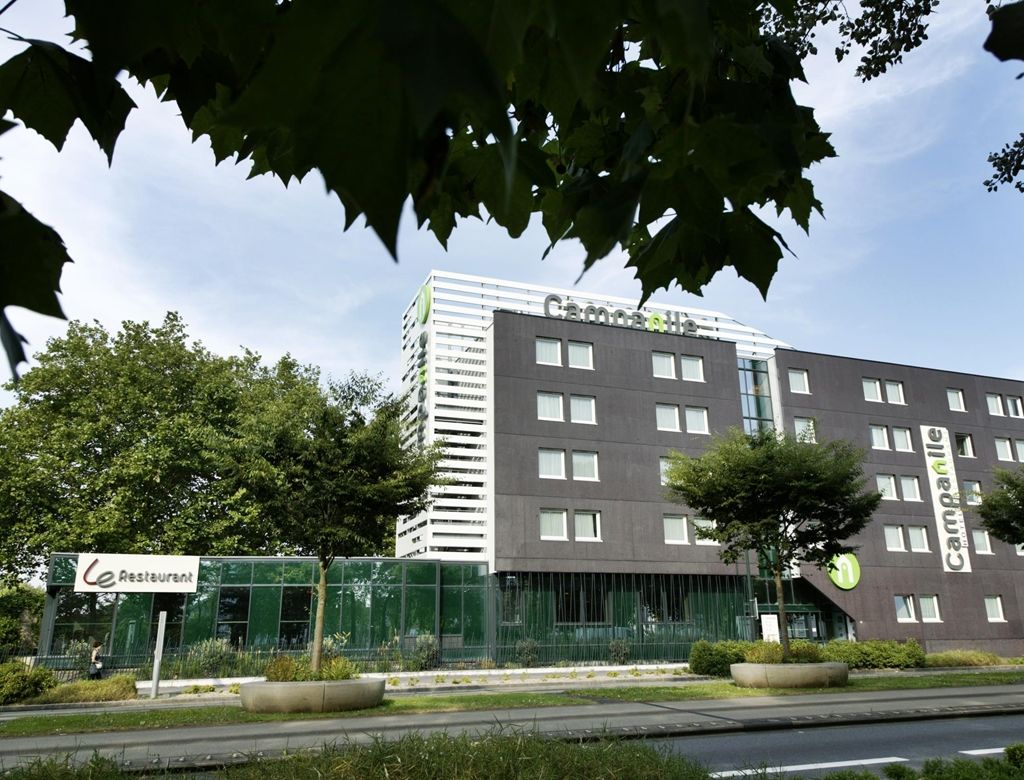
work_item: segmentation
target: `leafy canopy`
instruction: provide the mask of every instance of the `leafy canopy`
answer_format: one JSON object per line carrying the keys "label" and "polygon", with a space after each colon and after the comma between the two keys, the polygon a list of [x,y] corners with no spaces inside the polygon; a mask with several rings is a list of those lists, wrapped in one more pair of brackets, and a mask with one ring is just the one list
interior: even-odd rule
{"label": "leafy canopy", "polygon": [[982,519],[984,527],[995,537],[1010,544],[1024,544],[1024,468],[1013,471],[998,469],[994,472],[995,489],[984,495],[982,503],[976,510]]}
{"label": "leafy canopy", "polygon": [[[52,42],[25,40],[25,49],[0,66],[0,117],[8,112],[60,148],[74,122],[81,121],[109,159],[133,103],[117,79],[125,72],[175,104],[192,136],[208,138],[218,162],[230,158],[287,182],[317,171],[344,205],[346,228],[362,216],[394,255],[402,207],[411,200],[417,218],[444,246],[460,218],[490,218],[515,238],[538,213],[552,243],[577,238],[585,248],[585,269],[620,246],[626,250],[646,297],[673,284],[696,293],[727,265],[765,294],[786,245],[782,235],[762,218],[762,206],[789,215],[806,231],[812,212],[822,210],[806,171],[835,152],[808,107],[797,105],[790,89],[820,27],[838,27],[840,59],[856,48],[863,52],[857,71],[865,80],[879,75],[922,42],[936,0],[863,0],[859,6],[832,0],[694,0],[672,4],[642,0],[401,0],[385,4],[368,0],[186,0],[155,2],[64,0],[78,40],[87,44],[90,60]],[[58,235],[0,192],[0,334],[13,369],[25,354],[3,311],[10,304],[61,317],[56,295],[62,265],[70,260]]]}
{"label": "leafy canopy", "polygon": [[882,496],[876,492],[864,492],[866,481],[861,466],[863,453],[845,440],[816,443],[769,431],[749,435],[734,429],[714,442],[702,456],[694,458],[675,453],[671,458],[667,479],[671,495],[696,513],[714,522],[714,527],[699,530],[701,536],[719,541],[721,559],[729,563],[737,561],[750,549],[772,558],[771,566],[785,572],[794,564],[808,563],[825,568],[835,556],[855,549],[844,541],[866,527]]}

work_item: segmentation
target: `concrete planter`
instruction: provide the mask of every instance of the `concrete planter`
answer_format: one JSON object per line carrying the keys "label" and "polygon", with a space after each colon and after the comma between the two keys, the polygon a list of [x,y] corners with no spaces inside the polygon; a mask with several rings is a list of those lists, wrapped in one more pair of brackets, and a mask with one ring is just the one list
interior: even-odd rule
{"label": "concrete planter", "polygon": [[732,664],[730,668],[732,679],[739,687],[760,688],[818,688],[847,686],[849,672],[848,663],[819,663],[767,664],[746,663]]}
{"label": "concrete planter", "polygon": [[248,712],[329,712],[370,708],[378,705],[382,702],[385,683],[385,679],[356,679],[350,680],[294,682],[255,682],[245,683],[240,686],[241,706]]}

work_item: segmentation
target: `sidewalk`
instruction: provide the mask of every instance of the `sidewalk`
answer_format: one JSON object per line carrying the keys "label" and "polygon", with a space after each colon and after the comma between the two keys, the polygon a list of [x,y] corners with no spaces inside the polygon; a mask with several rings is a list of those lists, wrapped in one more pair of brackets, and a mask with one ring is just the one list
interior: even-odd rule
{"label": "sidewalk", "polygon": [[[465,733],[476,735],[496,730],[537,733],[561,739],[588,740],[609,736],[624,738],[656,738],[687,735],[945,718],[979,715],[1024,714],[1024,685],[1014,685],[805,695],[649,703],[625,703],[601,698],[601,689],[589,685],[574,692],[591,700],[591,704],[557,707],[276,721],[209,727],[196,727],[43,737],[0,739],[0,766],[7,768],[39,758],[70,756],[83,762],[95,753],[113,758],[127,768],[209,766],[244,761],[252,757],[271,757],[335,743],[367,742],[379,738],[393,740],[409,733]],[[175,706],[173,701],[154,706]]]}

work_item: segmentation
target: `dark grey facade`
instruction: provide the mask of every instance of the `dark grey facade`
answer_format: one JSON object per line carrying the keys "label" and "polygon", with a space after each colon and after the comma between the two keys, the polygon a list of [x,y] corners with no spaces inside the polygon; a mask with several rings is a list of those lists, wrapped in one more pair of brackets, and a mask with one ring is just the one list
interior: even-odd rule
{"label": "dark grey facade", "polygon": [[[1016,465],[996,458],[995,437],[1007,438],[1013,459],[1024,458],[1024,412],[1012,403],[1024,395],[1023,383],[779,349],[770,370],[773,381],[742,389],[735,343],[500,311],[494,313],[492,382],[494,514],[493,571],[598,574],[687,574],[747,577],[746,618],[774,610],[770,586],[740,567],[722,565],[714,545],[696,543],[690,511],[665,499],[658,460],[673,449],[698,456],[714,434],[748,423],[751,403],[761,404],[789,432],[811,420],[818,439],[847,439],[864,447],[870,489],[879,474],[891,477],[896,500],[884,500],[872,524],[856,539],[862,579],[852,590],[840,590],[824,573],[805,567],[793,582],[795,613],[815,613],[797,636],[917,639],[929,650],[979,646],[1007,655],[1024,653],[1024,555],[997,539],[974,550],[978,518],[965,508],[971,572],[944,571],[920,427],[935,426],[970,437],[975,457],[954,456],[957,480],[979,482],[983,491],[991,487],[992,467]],[[573,453],[596,453],[599,480],[575,479]],[[596,425],[572,421],[572,397],[593,397]],[[658,430],[656,405],[679,405],[679,432]],[[592,369],[569,366],[568,343],[591,344]],[[559,342],[560,365],[541,364],[537,355],[537,338]],[[561,398],[562,420],[540,419],[538,394]],[[681,356],[701,357],[703,381],[683,381],[680,371]],[[654,377],[654,352],[674,355],[675,379]],[[708,434],[687,432],[685,408],[706,410]],[[542,478],[540,461],[564,453],[564,477]],[[805,372],[809,393],[792,392],[789,369]],[[685,517],[685,537],[671,539],[667,518]],[[946,389],[961,390],[966,411],[951,411]],[[1000,396],[1004,416],[989,414],[986,393]],[[884,430],[889,449],[873,448],[871,426]],[[864,380],[876,380],[880,401],[865,401]],[[593,540],[592,513],[599,513],[599,540]],[[564,511],[564,534],[550,533]],[[573,524],[579,512],[584,520],[582,539]],[[905,549],[894,549],[897,527]],[[913,500],[915,478],[920,500]]]}

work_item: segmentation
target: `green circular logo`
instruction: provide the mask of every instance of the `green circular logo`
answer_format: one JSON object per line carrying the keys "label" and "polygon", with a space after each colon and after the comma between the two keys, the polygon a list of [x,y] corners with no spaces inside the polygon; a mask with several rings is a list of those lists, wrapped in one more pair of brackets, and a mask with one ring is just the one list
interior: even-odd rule
{"label": "green circular logo", "polygon": [[839,588],[845,590],[852,590],[859,582],[861,574],[860,566],[856,556],[852,553],[846,553],[834,557],[831,561],[833,568],[828,569],[828,578]]}
{"label": "green circular logo", "polygon": [[417,299],[417,318],[420,323],[426,323],[430,311],[431,303],[431,288],[425,284],[419,291]]}

